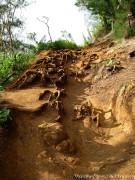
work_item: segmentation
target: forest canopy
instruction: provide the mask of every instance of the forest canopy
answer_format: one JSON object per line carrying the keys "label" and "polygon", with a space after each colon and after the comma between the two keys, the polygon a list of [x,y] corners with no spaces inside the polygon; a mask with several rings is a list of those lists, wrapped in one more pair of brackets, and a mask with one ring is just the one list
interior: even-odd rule
{"label": "forest canopy", "polygon": [[[110,30],[113,30],[114,35],[116,38],[120,38],[124,36],[125,35],[125,31],[129,31],[131,30],[127,27],[126,23],[129,18],[129,16],[135,17],[135,4],[134,0],[77,0],[76,4],[75,5],[84,10],[86,10],[90,11],[93,16],[98,16],[102,20],[104,28],[107,34]],[[130,27],[131,29],[133,28],[131,27]]]}

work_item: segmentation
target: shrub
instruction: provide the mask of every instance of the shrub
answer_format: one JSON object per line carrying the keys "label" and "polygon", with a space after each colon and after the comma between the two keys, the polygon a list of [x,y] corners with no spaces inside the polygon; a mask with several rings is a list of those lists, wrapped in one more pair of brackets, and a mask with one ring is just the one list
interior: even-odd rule
{"label": "shrub", "polygon": [[96,24],[95,26],[94,24],[93,31],[93,39],[97,39],[105,35],[106,34],[106,30],[104,26],[100,24]]}
{"label": "shrub", "polygon": [[113,38],[116,39],[122,39],[126,34],[126,27],[127,29],[126,25],[122,19],[120,19],[118,20],[114,23],[114,25]]}
{"label": "shrub", "polygon": [[36,48],[34,45],[31,45],[29,46],[31,51],[34,53],[38,54],[43,50],[47,50],[52,49],[52,50],[67,49],[74,49],[78,48],[78,47],[75,42],[61,39],[57,40],[53,42],[48,41],[47,43],[41,42],[41,41],[37,43],[37,44]]}
{"label": "shrub", "polygon": [[73,42],[69,42],[71,41],[65,40],[59,39],[59,40],[49,43],[48,48],[51,49],[75,49],[79,47]]}
{"label": "shrub", "polygon": [[22,52],[18,52],[17,54],[12,54],[6,57],[5,58],[5,54],[3,53],[0,54],[0,86],[2,86],[9,82],[11,80],[16,76],[18,75],[27,67],[28,63],[32,61],[35,57],[35,55],[30,53],[26,54]]}
{"label": "shrub", "polygon": [[107,21],[107,24],[105,24],[103,18],[100,16],[96,16],[97,18],[97,23],[93,25],[93,27],[92,32],[93,30],[92,37],[93,35],[92,41],[97,39],[105,35],[109,32],[110,32],[111,28],[111,22],[109,21]]}
{"label": "shrub", "polygon": [[117,9],[115,9],[115,18],[114,25],[113,38],[116,39],[121,39],[126,37],[127,35],[127,28],[128,28],[126,24],[127,19],[128,15],[128,14],[130,11],[130,2],[123,0],[125,1],[122,1],[119,8]]}
{"label": "shrub", "polygon": [[10,115],[11,110],[6,108],[5,106],[4,108],[0,109],[0,123],[4,123],[5,122],[9,119],[12,120],[12,117]]}

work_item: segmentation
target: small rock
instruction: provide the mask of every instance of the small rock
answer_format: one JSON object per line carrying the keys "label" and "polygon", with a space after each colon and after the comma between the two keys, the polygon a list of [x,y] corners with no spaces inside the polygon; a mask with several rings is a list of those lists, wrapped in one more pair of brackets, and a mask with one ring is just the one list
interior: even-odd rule
{"label": "small rock", "polygon": [[62,124],[61,124],[57,122],[55,123],[45,123],[39,126],[40,129],[44,130],[45,136],[44,134],[44,139],[47,144],[52,145],[56,145],[63,141],[64,140],[68,138],[65,130]]}
{"label": "small rock", "polygon": [[112,115],[111,112],[107,112],[109,113],[105,113],[104,117],[106,118],[104,119],[108,119],[111,118]]}
{"label": "small rock", "polygon": [[67,135],[65,131],[61,130],[59,130],[57,131],[49,132],[44,135],[44,139],[47,144],[52,145],[56,145],[63,141],[63,140],[67,139]]}
{"label": "small rock", "polygon": [[44,152],[41,152],[38,156],[39,159],[44,158],[48,157],[47,156],[47,152],[46,151],[42,151]]}
{"label": "small rock", "polygon": [[56,150],[63,153],[75,154],[77,151],[77,150],[76,146],[72,140],[68,139],[61,142],[61,143],[56,146]]}
{"label": "small rock", "polygon": [[79,165],[80,164],[80,160],[78,158],[68,157],[67,160],[68,162],[73,164],[74,165]]}

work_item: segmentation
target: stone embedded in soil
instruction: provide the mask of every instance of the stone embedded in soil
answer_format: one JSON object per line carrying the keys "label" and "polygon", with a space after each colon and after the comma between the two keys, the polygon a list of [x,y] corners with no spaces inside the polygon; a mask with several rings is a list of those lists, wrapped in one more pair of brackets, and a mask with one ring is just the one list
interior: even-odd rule
{"label": "stone embedded in soil", "polygon": [[39,130],[40,129],[44,130],[44,139],[46,143],[50,145],[54,145],[56,146],[56,150],[59,152],[71,154],[75,154],[77,151],[76,145],[75,144],[72,140],[68,139],[67,133],[66,132],[62,124],[61,124],[57,122],[58,123],[45,123],[39,126]]}
{"label": "stone embedded in soil", "polygon": [[75,143],[70,139],[68,139],[61,142],[61,143],[56,146],[56,150],[63,153],[74,154],[78,151],[77,150]]}
{"label": "stone embedded in soil", "polygon": [[45,142],[50,145],[56,145],[63,141],[64,140],[68,138],[65,130],[63,126],[64,125],[62,125],[59,123],[45,123],[41,125],[40,124],[39,128],[44,130],[45,133],[44,138]]}
{"label": "stone embedded in soil", "polygon": [[104,119],[108,119],[111,118],[112,114],[111,112],[107,112],[108,113],[105,113],[104,117],[106,118]]}
{"label": "stone embedded in soil", "polygon": [[74,165],[79,165],[81,162],[79,158],[69,157],[65,160],[68,160],[66,161]]}
{"label": "stone embedded in soil", "polygon": [[65,131],[61,130],[59,131],[49,132],[44,135],[44,139],[47,144],[52,145],[56,145],[63,141],[63,140],[67,139],[67,135]]}

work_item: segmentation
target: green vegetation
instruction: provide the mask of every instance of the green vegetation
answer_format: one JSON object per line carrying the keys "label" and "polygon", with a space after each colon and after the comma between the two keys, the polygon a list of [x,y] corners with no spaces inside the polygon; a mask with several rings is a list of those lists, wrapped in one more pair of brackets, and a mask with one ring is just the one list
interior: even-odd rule
{"label": "green vegetation", "polygon": [[0,4],[0,51],[2,52],[6,52],[6,53],[10,52],[10,53],[15,51],[21,49],[23,44],[22,41],[18,40],[18,33],[15,33],[15,29],[20,29],[23,27],[23,23],[22,19],[15,15],[18,13],[16,13],[18,9],[21,9],[27,6],[28,5],[28,1],[26,0],[2,0]]}
{"label": "green vegetation", "polygon": [[67,49],[75,49],[79,47],[73,42],[66,40],[60,39],[53,42],[50,42],[50,41],[46,43],[39,41],[41,42],[38,42],[36,46],[32,45],[30,45],[30,49],[31,49],[33,53],[39,54],[42,50],[47,50],[52,49],[52,50]]}
{"label": "green vegetation", "polygon": [[29,45],[29,49],[32,53],[39,54],[42,50],[46,50],[53,49],[51,50],[67,49],[74,49],[78,48],[78,47],[74,41],[71,34],[66,32],[67,31],[61,31],[62,35],[62,38],[57,39],[59,40],[54,41],[50,41],[46,42],[46,37],[44,36],[43,35],[42,39],[38,42],[36,35],[36,33],[29,33],[28,38],[29,40],[35,44],[36,45],[31,44]]}
{"label": "green vegetation", "polygon": [[100,24],[95,28],[96,36],[93,32],[93,36],[96,38],[100,37],[102,33],[107,33],[111,31],[112,29],[113,33],[113,38],[116,39],[120,39],[123,37],[129,37],[134,36],[135,32],[133,27],[129,25],[127,25],[129,20],[128,15],[130,12],[134,17],[135,15],[135,5],[134,0],[125,0],[121,1],[117,0],[77,0],[76,5],[77,6],[82,9],[90,11],[91,15],[93,15],[93,19],[95,17]]}
{"label": "green vegetation", "polygon": [[113,65],[117,64],[116,60],[114,60],[108,59],[106,65],[109,66],[115,66]]}
{"label": "green vegetation", "polygon": [[59,40],[49,43],[48,48],[49,49],[75,49],[79,47],[74,43],[76,42],[71,42],[67,40],[65,40],[59,39]]}
{"label": "green vegetation", "polygon": [[6,108],[5,106],[4,108],[0,109],[0,123],[4,123],[5,122],[9,119],[12,120],[12,117],[10,116],[11,110]]}
{"label": "green vegetation", "polygon": [[84,45],[84,47],[89,45],[91,42],[92,44],[93,38],[89,28],[87,28],[88,36],[89,37],[85,37],[83,33]]}
{"label": "green vegetation", "polygon": [[[93,40],[98,39],[100,37],[104,36],[106,34],[106,30],[104,25],[103,24],[103,20],[101,19],[97,22],[99,23],[96,23],[93,27],[92,32],[93,30]],[[107,32],[109,32],[108,30]]]}
{"label": "green vegetation", "polygon": [[135,25],[131,25],[130,27],[127,27],[127,35],[128,33],[127,38],[131,38],[131,37],[135,36]]}
{"label": "green vegetation", "polygon": [[107,76],[103,76],[104,79],[107,79],[109,77]]}
{"label": "green vegetation", "polygon": [[27,67],[28,63],[32,61],[35,57],[35,55],[30,53],[24,54],[26,53],[20,52],[19,52],[15,54],[10,54],[9,56],[5,56],[5,53],[0,53],[0,89],[2,89],[2,87],[15,77],[21,73],[23,69],[24,70]]}
{"label": "green vegetation", "polygon": [[[36,33],[29,33],[28,37],[29,41],[29,44],[26,44],[21,40],[20,35],[16,30],[18,29],[22,30],[24,25],[23,19],[18,16],[17,10],[24,8],[29,5],[32,0],[28,1],[29,0],[2,0],[0,7],[0,92],[4,89],[5,85],[18,76],[23,70],[27,68],[28,64],[43,50],[47,50],[52,49],[52,50],[67,49],[74,49],[79,48],[74,41],[72,35],[66,31],[61,31],[62,35],[58,40],[54,41],[52,39],[48,24],[49,18],[44,16],[43,15],[44,20],[38,19],[38,20],[46,25],[48,29],[48,33],[50,37],[50,41],[46,41],[46,37],[45,34],[40,41],[37,40]],[[106,34],[111,31],[113,32],[113,39],[119,39],[124,37],[129,38],[135,35],[135,31],[134,24],[130,24],[130,20],[128,16],[129,13],[135,17],[135,5],[134,0],[99,0],[76,0],[76,6],[89,11],[92,17],[98,20],[93,26],[92,30],[87,29],[88,35],[86,38],[83,33],[84,45],[82,46],[86,46],[93,42],[93,40]],[[0,122],[5,122],[8,118],[11,119],[10,115],[10,111],[6,108],[0,108]],[[109,66],[115,66],[116,62],[117,61],[108,59],[106,65]],[[91,63],[91,70],[97,67]],[[95,75],[94,80],[100,79],[99,77]],[[104,76],[105,79],[108,78]]]}
{"label": "green vegetation", "polygon": [[98,80],[99,78],[99,76],[94,76],[94,80]]}

